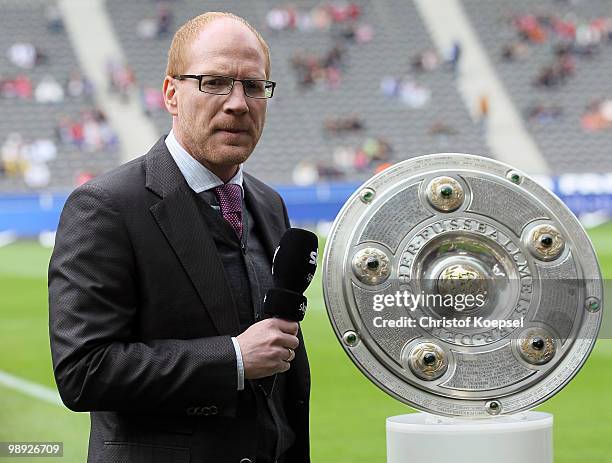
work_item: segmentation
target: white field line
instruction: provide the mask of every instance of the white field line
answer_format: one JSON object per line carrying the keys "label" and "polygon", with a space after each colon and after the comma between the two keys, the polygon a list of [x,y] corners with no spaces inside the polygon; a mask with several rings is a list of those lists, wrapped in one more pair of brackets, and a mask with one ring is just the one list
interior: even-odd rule
{"label": "white field line", "polygon": [[64,406],[58,393],[58,392],[50,388],[18,377],[0,370],[0,384],[21,393],[35,398],[55,405]]}

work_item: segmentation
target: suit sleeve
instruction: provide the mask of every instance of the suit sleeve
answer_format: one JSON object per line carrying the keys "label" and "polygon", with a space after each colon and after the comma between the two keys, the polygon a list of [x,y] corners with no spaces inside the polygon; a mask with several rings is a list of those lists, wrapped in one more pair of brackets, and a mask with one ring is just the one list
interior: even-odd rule
{"label": "suit sleeve", "polygon": [[221,336],[191,339],[164,339],[139,342],[134,332],[135,321],[139,315],[139,300],[136,265],[129,235],[120,213],[113,206],[110,196],[98,186],[88,184],[76,190],[69,198],[62,213],[49,269],[49,330],[54,372],[59,392],[66,406],[75,411],[147,411],[183,415],[201,414],[198,410],[212,410],[222,415],[231,416],[235,414],[237,397],[236,355],[230,336]]}

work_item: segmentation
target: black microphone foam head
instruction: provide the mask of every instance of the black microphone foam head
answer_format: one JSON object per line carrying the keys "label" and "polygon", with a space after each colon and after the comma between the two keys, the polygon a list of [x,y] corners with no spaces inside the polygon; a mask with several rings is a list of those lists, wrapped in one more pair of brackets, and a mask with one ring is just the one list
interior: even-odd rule
{"label": "black microphone foam head", "polygon": [[289,228],[282,237],[280,242],[275,252],[273,260],[272,273],[275,287],[288,289],[299,293],[303,293],[310,283],[315,273],[317,265],[318,247],[318,240],[315,234],[307,230],[296,228]]}

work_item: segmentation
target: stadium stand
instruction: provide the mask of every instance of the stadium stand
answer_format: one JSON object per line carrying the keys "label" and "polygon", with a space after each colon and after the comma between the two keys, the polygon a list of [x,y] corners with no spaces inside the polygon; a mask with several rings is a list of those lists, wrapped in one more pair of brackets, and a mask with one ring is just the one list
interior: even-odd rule
{"label": "stadium stand", "polygon": [[[78,97],[66,94],[66,83],[72,74],[79,71],[79,65],[72,50],[70,41],[65,33],[54,1],[26,0],[2,0],[2,26],[0,30],[0,83],[1,87],[0,108],[3,116],[0,120],[0,145],[4,159],[0,158],[0,192],[16,193],[35,190],[54,191],[66,191],[90,174],[95,175],[111,168],[120,162],[116,147],[110,146],[101,149],[62,144],[58,137],[58,123],[65,118],[80,123],[90,120],[90,128],[99,130],[102,116],[96,112],[92,100],[85,95]],[[12,81],[19,76],[31,83],[31,92],[26,87],[22,97],[15,96]],[[57,82],[65,92],[58,92],[56,84],[37,92],[37,87],[45,78]],[[34,48],[39,55],[38,63],[30,67],[30,54]],[[16,154],[13,148],[21,143],[29,147]],[[104,126],[103,130],[112,141],[112,129]],[[40,103],[38,98],[55,100],[59,102]],[[23,45],[12,48],[16,43]]]}
{"label": "stadium stand", "polygon": [[[272,50],[273,78],[279,83],[275,96],[269,103],[267,128],[254,156],[249,160],[248,169],[269,182],[279,184],[315,180],[364,180],[380,165],[431,152],[455,151],[489,155],[480,126],[472,120],[456,89],[451,66],[438,55],[413,3],[396,0],[344,2],[354,9],[355,24],[366,27],[366,40],[355,40],[351,22],[336,18],[327,29],[316,27],[322,11],[331,18],[344,3],[304,1],[295,9],[285,2],[274,0],[264,2],[177,0],[171,2],[106,0],[106,7],[143,97],[143,111],[150,115],[160,135],[169,131],[170,121],[157,96],[164,74],[166,53],[174,29],[186,19],[207,10],[236,11],[262,31]],[[569,65],[575,64],[561,84],[554,82],[550,87],[534,85],[543,68],[556,62],[555,47],[574,42],[552,31],[551,17],[576,26],[592,24],[595,19],[612,17],[612,12],[605,0],[585,0],[578,3],[546,0],[535,5],[527,0],[514,1],[511,6],[501,0],[463,0],[464,8],[518,109],[524,114],[527,127],[555,173],[612,170],[612,131],[592,129],[588,113],[598,111],[598,103],[612,97],[611,80],[604,78],[612,72],[612,42],[605,36],[589,55],[570,52]],[[4,46],[0,58],[0,81],[5,82],[25,74],[33,86],[29,99],[0,97],[0,106],[7,115],[0,124],[0,146],[5,145],[13,131],[21,134],[23,141],[54,140],[59,154],[47,163],[51,176],[45,190],[71,189],[80,171],[96,174],[119,164],[119,156],[113,149],[88,152],[58,142],[56,128],[62,115],[77,121],[93,105],[87,98],[64,97],[62,103],[37,103],[35,97],[36,86],[49,74],[62,86],[78,65],[67,35],[51,23],[47,10],[54,2],[7,0],[3,1],[4,24],[0,36]],[[34,44],[46,58],[31,69],[21,69],[10,60],[10,45],[21,42]],[[318,72],[328,78],[310,85],[301,83],[304,69],[294,65],[300,58],[331,62],[334,73]],[[512,14],[525,15],[533,13],[545,36],[522,40],[517,23],[510,20]],[[0,178],[0,191],[23,191],[29,188],[22,176],[5,175]],[[314,167],[318,175],[294,177],[296,166]],[[401,101],[401,87],[413,83],[415,93]],[[425,67],[433,61],[432,70],[417,69],[418,56],[424,56]],[[287,12],[294,23],[284,24]]]}
{"label": "stadium stand", "polygon": [[[262,32],[271,49],[272,79],[278,82],[277,90],[268,107],[268,123],[260,144],[246,166],[251,172],[269,182],[276,184],[290,184],[295,166],[306,161],[318,166],[319,172],[339,180],[361,180],[371,175],[378,162],[362,170],[351,166],[340,172],[333,162],[334,152],[343,145],[352,150],[365,146],[366,152],[378,138],[391,148],[389,162],[397,161],[418,155],[449,150],[484,155],[488,152],[478,127],[471,119],[455,88],[450,66],[441,65],[437,69],[421,74],[411,70],[411,63],[417,53],[434,47],[412,2],[393,0],[354,2],[359,12],[357,23],[368,25],[373,30],[372,40],[365,43],[354,43],[348,38],[340,39],[344,53],[341,60],[339,86],[331,89],[324,84],[305,87],[301,85],[292,64],[296,52],[323,57],[332,50],[340,35],[350,35],[348,22],[333,23],[328,30],[292,28],[273,30],[265,24],[270,10],[287,7],[289,3],[274,1],[263,2],[182,0],[165,3],[171,10],[171,31],[187,19],[204,11],[232,11],[244,17]],[[172,34],[146,34],[146,24],[156,17],[155,3],[148,0],[107,0],[107,7],[117,34],[141,87],[160,88],[164,74],[166,54]],[[430,97],[422,108],[412,109],[397,98],[385,97],[381,91],[381,81],[386,77],[409,77],[429,91]],[[331,136],[325,129],[327,119],[357,116],[363,124],[363,130],[343,131]],[[161,135],[169,130],[171,120],[162,110],[151,114]],[[332,4],[309,0],[299,3],[299,14],[304,15],[315,8]]]}
{"label": "stadium stand", "polygon": [[[612,99],[612,38],[609,34],[612,29],[612,10],[609,2],[604,0],[564,1],[547,0],[538,2],[516,0],[510,3],[502,0],[463,0],[464,7],[501,79],[511,95],[517,107],[525,114],[530,132],[555,174],[612,171],[612,133],[610,129],[598,131],[583,128],[584,118],[588,105],[596,106],[598,101]],[[557,69],[563,65],[555,52],[561,45],[570,50],[567,55],[567,73],[565,77],[544,75],[545,69],[556,63]],[[586,46],[593,36],[591,28],[603,27],[611,28]],[[540,86],[536,84],[539,76],[541,80]],[[576,35],[583,39],[577,42]]]}

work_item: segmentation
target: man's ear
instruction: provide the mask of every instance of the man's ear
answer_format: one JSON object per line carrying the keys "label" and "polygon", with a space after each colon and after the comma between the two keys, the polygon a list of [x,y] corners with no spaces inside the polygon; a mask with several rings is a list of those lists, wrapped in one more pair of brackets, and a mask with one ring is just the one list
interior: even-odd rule
{"label": "man's ear", "polygon": [[169,76],[166,76],[163,83],[163,89],[164,103],[168,112],[174,116],[178,116],[178,108],[176,90],[175,84],[176,80]]}

